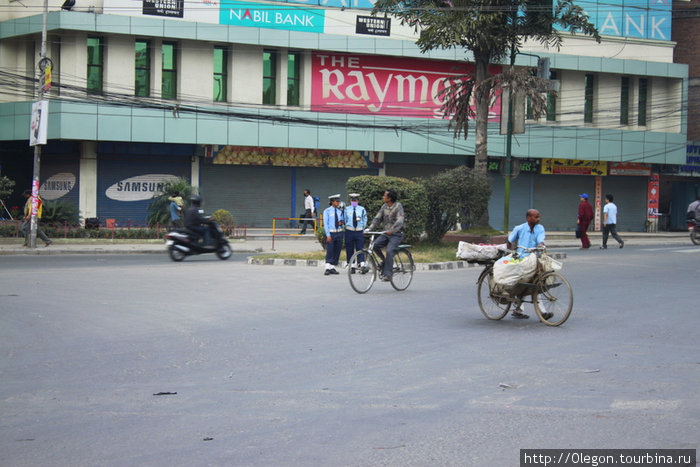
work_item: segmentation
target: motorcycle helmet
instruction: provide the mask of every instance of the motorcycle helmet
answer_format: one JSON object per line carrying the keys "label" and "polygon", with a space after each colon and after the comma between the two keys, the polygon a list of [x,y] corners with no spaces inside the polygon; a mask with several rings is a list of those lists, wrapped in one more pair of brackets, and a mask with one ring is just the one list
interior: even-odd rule
{"label": "motorcycle helmet", "polygon": [[197,206],[197,207],[201,205],[202,200],[201,196],[197,195],[195,195],[190,198],[190,201],[193,206]]}

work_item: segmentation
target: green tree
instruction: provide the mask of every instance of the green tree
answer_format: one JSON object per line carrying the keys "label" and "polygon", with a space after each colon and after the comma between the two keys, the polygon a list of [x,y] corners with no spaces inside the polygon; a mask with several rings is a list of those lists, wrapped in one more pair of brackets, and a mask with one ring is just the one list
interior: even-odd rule
{"label": "green tree", "polygon": [[169,206],[170,202],[168,198],[177,194],[183,198],[186,202],[193,194],[195,190],[185,178],[178,178],[177,180],[165,184],[162,193],[154,196],[151,203],[148,208],[147,222],[149,226],[159,225],[166,225],[170,224]]}
{"label": "green tree", "polygon": [[461,166],[454,169],[444,171],[435,175],[421,179],[427,195],[428,207],[427,220],[425,230],[430,241],[439,242],[443,237],[458,220],[463,223],[471,224],[479,221],[488,208],[488,203],[491,193],[491,188],[489,178],[465,166]]}
{"label": "green tree", "polygon": [[398,177],[374,176],[364,175],[348,179],[346,186],[348,193],[360,193],[360,203],[367,211],[369,223],[379,210],[383,203],[382,198],[385,190],[394,190],[397,194],[398,201],[403,205],[405,217],[404,238],[406,242],[412,242],[418,239],[423,232],[428,212],[428,207],[425,189],[421,183]]}
{"label": "green tree", "polygon": [[66,224],[77,225],[79,222],[79,210],[75,203],[65,200],[49,200],[43,202],[41,222],[45,224]]}
{"label": "green tree", "polygon": [[[562,31],[555,29],[553,24],[569,32],[593,37],[600,42],[598,31],[590,22],[582,7],[569,0],[548,1],[538,0],[377,0],[372,13],[392,14],[400,19],[401,24],[409,23],[421,34],[416,43],[422,52],[438,49],[463,49],[472,53],[476,72],[460,83],[447,87],[440,95],[444,103],[442,110],[451,118],[449,126],[454,129],[454,137],[462,134],[467,138],[469,118],[475,118],[475,170],[483,175],[487,174],[487,130],[489,105],[495,89],[515,89],[530,95],[533,112],[536,116],[544,112],[547,100],[540,92],[543,88],[543,83],[528,72],[517,71],[512,67],[506,67],[503,73],[490,76],[489,65],[501,62],[510,56],[512,64],[524,41],[532,39],[548,47],[560,48],[563,41]],[[475,103],[475,110],[470,104],[473,95]]]}
{"label": "green tree", "polygon": [[16,182],[5,176],[0,176],[0,200],[4,201],[14,192],[13,188]]}

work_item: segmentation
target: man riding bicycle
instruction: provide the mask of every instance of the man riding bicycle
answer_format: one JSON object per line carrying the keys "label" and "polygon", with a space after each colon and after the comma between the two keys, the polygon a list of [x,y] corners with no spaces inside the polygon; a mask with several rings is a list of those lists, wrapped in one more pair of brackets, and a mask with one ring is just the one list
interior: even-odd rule
{"label": "man riding bicycle", "polygon": [[[394,257],[403,237],[404,217],[404,210],[402,204],[397,201],[397,195],[395,191],[391,190],[386,190],[382,199],[384,203],[381,207],[369,226],[365,231],[374,231],[379,225],[383,225],[383,232],[375,242],[373,250],[382,261],[383,266],[381,280],[389,282],[392,278],[393,270]],[[386,246],[386,258],[380,249]]]}

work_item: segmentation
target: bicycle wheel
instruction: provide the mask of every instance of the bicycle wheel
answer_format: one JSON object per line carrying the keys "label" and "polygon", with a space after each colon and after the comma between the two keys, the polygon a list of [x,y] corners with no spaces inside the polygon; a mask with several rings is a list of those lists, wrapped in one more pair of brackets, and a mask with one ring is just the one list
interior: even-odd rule
{"label": "bicycle wheel", "polygon": [[567,320],[571,313],[573,305],[573,294],[572,289],[569,283],[563,276],[556,272],[548,272],[542,278],[542,286],[538,287],[538,292],[534,294],[533,299],[534,308],[538,316],[542,322],[550,326],[558,326],[562,324]]}
{"label": "bicycle wheel", "polygon": [[[370,290],[377,276],[377,269],[376,262],[373,255],[367,250],[356,251],[351,258],[348,264],[348,276],[351,286],[355,292],[362,294]],[[364,265],[361,264],[360,258],[364,259]]]}
{"label": "bicycle wheel", "polygon": [[394,258],[393,273],[392,275],[391,284],[394,289],[398,291],[402,291],[409,287],[412,280],[413,272],[415,268],[413,259],[410,251],[404,248],[399,248]]}
{"label": "bicycle wheel", "polygon": [[492,269],[487,272],[482,274],[478,282],[478,301],[481,311],[488,319],[495,320],[499,320],[506,316],[511,306],[511,302],[508,298],[500,297],[491,291],[495,284]]}
{"label": "bicycle wheel", "polygon": [[700,228],[694,228],[694,229],[690,231],[690,238],[692,243],[696,245],[700,245]]}

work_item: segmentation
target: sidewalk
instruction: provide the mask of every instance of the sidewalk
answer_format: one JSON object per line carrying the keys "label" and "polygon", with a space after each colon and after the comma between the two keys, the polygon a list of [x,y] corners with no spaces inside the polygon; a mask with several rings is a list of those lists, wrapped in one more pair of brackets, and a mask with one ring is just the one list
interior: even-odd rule
{"label": "sidewalk", "polygon": [[[167,252],[163,240],[121,240],[99,239],[69,239],[55,238],[52,245],[46,248],[39,239],[34,250],[22,246],[23,238],[0,238],[0,255],[45,255],[68,254],[159,254]],[[277,236],[273,239],[270,229],[249,229],[246,240],[232,239],[231,246],[234,253],[249,253],[253,254],[266,253],[299,253],[321,251],[321,246],[312,234],[301,236]],[[645,245],[692,245],[687,232],[660,232],[656,233],[634,232],[619,232],[626,246]],[[576,239],[573,232],[547,232],[547,245],[551,249],[580,247],[580,240]],[[589,233],[593,249],[597,249],[601,244],[602,232]],[[297,230],[282,230],[277,233],[286,234],[296,233]],[[611,237],[609,247],[616,248],[616,242]]]}

